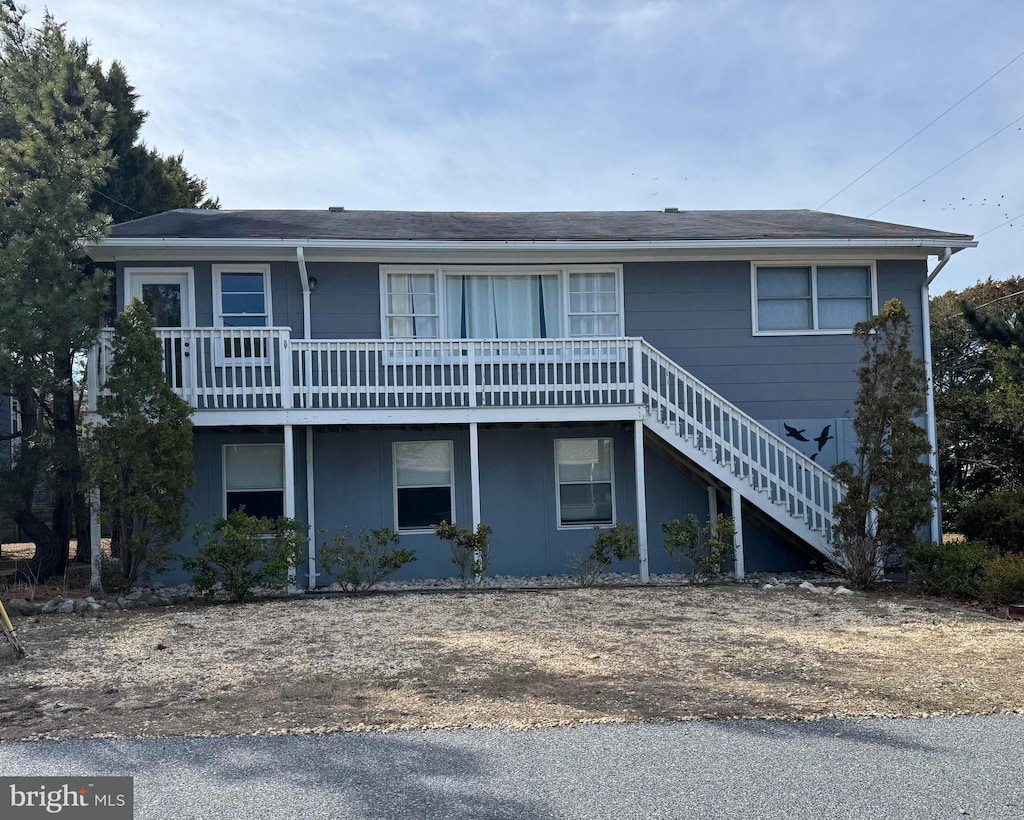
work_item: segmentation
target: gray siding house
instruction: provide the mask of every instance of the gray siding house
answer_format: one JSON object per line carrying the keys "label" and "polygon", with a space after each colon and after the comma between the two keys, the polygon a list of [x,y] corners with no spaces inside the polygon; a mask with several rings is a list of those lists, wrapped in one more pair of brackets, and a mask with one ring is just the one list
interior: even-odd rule
{"label": "gray siding house", "polygon": [[[735,573],[799,569],[831,555],[832,506],[843,491],[828,469],[852,452],[851,421],[861,347],[851,328],[897,297],[914,317],[916,353],[928,361],[927,285],[953,253],[976,244],[969,236],[810,211],[726,211],[475,213],[352,211],[336,208],[321,211],[173,211],[119,225],[89,252],[98,261],[116,263],[118,308],[139,297],[157,317],[169,383],[195,407],[195,483],[190,514],[195,521],[211,520],[243,504],[250,513],[297,516],[314,531],[391,526],[418,556],[398,577],[447,577],[454,573],[447,550],[429,528],[443,518],[471,527],[483,521],[494,529],[492,571],[503,575],[565,572],[569,554],[593,542],[594,528],[630,522],[641,536],[640,577],[672,568],[661,548],[661,522],[688,514],[732,513],[740,523],[733,565]],[[90,398],[101,392],[112,346],[108,330],[92,355]],[[332,580],[316,574],[316,537],[297,580],[310,588]]]}

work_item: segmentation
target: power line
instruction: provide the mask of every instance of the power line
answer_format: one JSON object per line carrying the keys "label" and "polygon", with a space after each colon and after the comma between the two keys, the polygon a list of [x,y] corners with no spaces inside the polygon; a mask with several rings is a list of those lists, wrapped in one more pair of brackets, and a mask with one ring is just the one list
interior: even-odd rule
{"label": "power line", "polygon": [[977,239],[990,233],[1016,220],[1024,218],[1024,213],[1021,213],[996,226],[976,235],[974,238]]}
{"label": "power line", "polygon": [[856,178],[818,206],[815,210],[819,210],[843,193],[880,165],[958,106],[1015,62],[1024,56],[1024,52],[1021,52],[969,92],[953,104],[934,119],[894,149],[884,156]]}
{"label": "power line", "polygon": [[1006,130],[1015,125],[1022,120],[1024,120],[1024,115],[1016,119],[994,133],[970,149],[949,162],[935,172],[931,174],[867,215],[867,219],[890,205],[905,195],[931,179],[946,169],[985,144]]}
{"label": "power line", "polygon": [[104,193],[98,189],[94,189],[94,192],[104,198],[141,216],[145,216],[142,212]]}

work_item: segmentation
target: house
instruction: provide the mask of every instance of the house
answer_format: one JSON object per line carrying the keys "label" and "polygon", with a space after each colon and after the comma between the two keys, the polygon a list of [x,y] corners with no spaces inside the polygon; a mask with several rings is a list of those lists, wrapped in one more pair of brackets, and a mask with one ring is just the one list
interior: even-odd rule
{"label": "house", "polygon": [[[827,469],[853,451],[850,425],[861,346],[850,330],[891,298],[900,298],[914,318],[916,354],[928,360],[927,285],[954,252],[977,244],[964,235],[803,210],[508,213],[450,213],[329,210],[318,211],[176,210],[119,225],[89,252],[98,261],[115,263],[118,307],[139,297],[157,317],[169,382],[195,409],[193,521],[211,520],[243,504],[249,513],[300,517],[315,531],[390,525],[418,557],[401,575],[436,578],[454,573],[446,547],[429,530],[440,518],[493,527],[492,571],[502,575],[564,572],[568,554],[593,543],[593,528],[627,521],[640,532],[642,578],[671,569],[661,547],[660,521],[721,511],[739,517],[734,571],[798,569],[831,554],[832,505],[843,491]],[[111,332],[106,331],[93,355],[89,396],[98,395],[110,360]],[[316,584],[315,541],[296,582]]]}

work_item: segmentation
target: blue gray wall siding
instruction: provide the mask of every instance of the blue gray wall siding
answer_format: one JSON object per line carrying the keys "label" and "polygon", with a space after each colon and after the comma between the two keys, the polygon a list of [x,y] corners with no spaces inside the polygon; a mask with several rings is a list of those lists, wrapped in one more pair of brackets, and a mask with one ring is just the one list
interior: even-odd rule
{"label": "blue gray wall siding", "polygon": [[317,278],[316,290],[311,294],[311,311],[312,339],[377,339],[381,337],[379,266],[375,263],[343,263],[317,262],[307,264],[308,275]]}
{"label": "blue gray wall siding", "polygon": [[[744,261],[627,263],[624,267],[625,334],[641,336],[754,417],[766,422],[787,418],[823,419],[841,417],[852,411],[857,385],[855,373],[863,346],[851,335],[756,337],[752,334],[749,262]],[[925,261],[877,261],[879,307],[890,298],[900,297],[920,329],[920,288],[927,274]],[[917,356],[923,351],[921,332],[914,335]]]}
{"label": "blue gray wall siding", "polygon": [[[586,555],[596,536],[594,527],[558,528],[554,443],[556,439],[571,438],[609,437],[613,439],[615,521],[636,525],[636,497],[631,423],[556,427],[497,426],[480,428],[480,447],[482,520],[493,528],[492,573],[498,575],[541,575],[566,573],[573,553]],[[622,567],[625,571],[638,572],[638,563],[632,560]]]}

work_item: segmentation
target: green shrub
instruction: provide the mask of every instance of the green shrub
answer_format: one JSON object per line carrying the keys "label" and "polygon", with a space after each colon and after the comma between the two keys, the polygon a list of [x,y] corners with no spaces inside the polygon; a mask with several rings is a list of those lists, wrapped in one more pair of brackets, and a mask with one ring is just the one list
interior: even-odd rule
{"label": "green shrub", "polygon": [[280,589],[288,585],[290,568],[302,558],[302,546],[306,541],[304,523],[283,516],[275,519],[250,517],[240,508],[210,525],[198,525],[193,539],[197,549],[194,556],[183,559],[183,567],[191,574],[196,591],[211,599],[219,588],[237,601],[250,599],[255,588]]}
{"label": "green shrub", "polygon": [[982,589],[982,596],[986,601],[1002,604],[1014,604],[1024,602],[1024,555],[1017,553],[1005,553],[990,560],[987,566]]}
{"label": "green shrub", "polygon": [[593,586],[604,572],[616,561],[622,561],[639,557],[638,538],[634,529],[630,524],[620,523],[608,529],[595,528],[596,535],[594,543],[586,555],[570,554],[569,563],[569,570],[579,586],[585,587]]}
{"label": "green shrub", "polygon": [[711,522],[702,524],[696,515],[691,513],[681,522],[677,519],[662,523],[661,528],[665,536],[663,545],[666,552],[676,565],[680,572],[692,572],[697,580],[708,580],[716,578],[722,574],[726,559],[734,550],[735,523],[732,517],[718,515],[713,527]]}
{"label": "green shrub", "polygon": [[334,534],[333,543],[322,543],[317,560],[319,565],[346,591],[360,591],[369,589],[406,564],[415,560],[415,551],[407,549],[398,549],[399,539],[398,533],[387,527],[370,530],[361,528],[354,542],[346,528]]}
{"label": "green shrub", "polygon": [[907,549],[905,565],[910,586],[926,594],[958,598],[978,598],[982,593],[989,564],[999,553],[992,545],[981,542],[964,541],[939,544],[928,542],[920,542]]}
{"label": "green shrub", "polygon": [[453,564],[459,569],[460,578],[463,587],[468,587],[472,580],[479,586],[489,567],[490,557],[490,537],[493,531],[487,524],[479,523],[475,532],[467,528],[460,528],[444,520],[432,528],[440,540],[448,540],[452,553]]}
{"label": "green shrub", "polygon": [[1018,553],[1024,552],[1024,491],[1008,491],[989,495],[965,505],[957,521],[957,528],[969,541],[984,541],[997,547],[1003,551]]}

